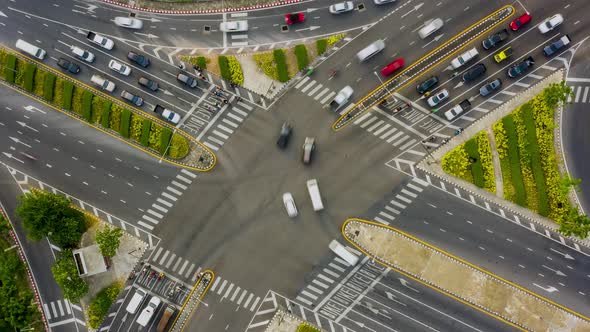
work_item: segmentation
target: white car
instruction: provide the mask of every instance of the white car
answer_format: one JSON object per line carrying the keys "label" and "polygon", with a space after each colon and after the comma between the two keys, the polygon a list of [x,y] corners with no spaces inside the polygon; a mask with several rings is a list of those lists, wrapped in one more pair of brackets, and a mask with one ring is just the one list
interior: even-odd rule
{"label": "white car", "polygon": [[177,124],[178,124],[181,118],[178,114],[171,111],[167,109],[164,109],[162,112],[161,116],[170,122],[176,125]]}
{"label": "white car", "polygon": [[283,194],[283,201],[289,217],[293,218],[297,216],[298,215],[298,211],[291,193],[288,192]]}
{"label": "white car", "polygon": [[453,69],[456,69],[462,66],[478,55],[478,51],[475,47],[471,49],[470,49],[451,61],[451,65]]}
{"label": "white car", "polygon": [[131,68],[115,60],[111,60],[108,65],[109,68],[125,76],[129,76],[131,72]]}
{"label": "white car", "polygon": [[225,32],[243,32],[248,30],[248,22],[246,21],[226,21],[228,22],[224,22],[220,23],[220,31]]}
{"label": "white car", "polygon": [[330,6],[329,9],[330,13],[335,14],[340,14],[346,12],[352,11],[354,9],[354,5],[352,1],[344,1],[346,2],[337,3]]}
{"label": "white car", "polygon": [[143,26],[143,22],[140,20],[136,18],[128,17],[115,17],[114,22],[117,26],[123,27],[131,29],[141,29]]}
{"label": "white car", "polygon": [[93,75],[91,78],[91,82],[103,89],[109,92],[113,92],[116,86],[113,82],[109,81],[98,75]]}
{"label": "white car", "polygon": [[377,5],[384,4],[394,2],[397,0],[374,0],[374,3]]}
{"label": "white car", "polygon": [[435,107],[445,100],[449,97],[449,93],[448,90],[444,89],[434,95],[431,96],[427,101],[428,105],[431,107]]}
{"label": "white car", "polygon": [[79,58],[87,62],[92,63],[95,59],[95,55],[92,53],[88,51],[75,46],[71,48],[72,53],[78,57]]}
{"label": "white car", "polygon": [[553,16],[544,20],[541,24],[539,24],[538,28],[541,33],[544,34],[552,30],[556,27],[563,23],[564,19],[562,15],[561,14],[557,14]]}

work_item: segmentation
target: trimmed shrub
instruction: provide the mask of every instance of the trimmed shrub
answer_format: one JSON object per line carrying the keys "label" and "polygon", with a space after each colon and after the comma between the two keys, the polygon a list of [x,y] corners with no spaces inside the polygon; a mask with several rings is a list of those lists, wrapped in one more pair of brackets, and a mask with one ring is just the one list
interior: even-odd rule
{"label": "trimmed shrub", "polygon": [[82,104],[83,104],[82,111],[82,116],[86,121],[91,122],[92,118],[92,101],[94,96],[90,91],[84,90]]}
{"label": "trimmed shrub", "polygon": [[519,205],[526,206],[527,195],[525,189],[521,171],[518,144],[518,140],[514,121],[512,116],[508,115],[502,119],[503,126],[506,131],[507,145],[507,152],[510,169],[511,181],[510,181],[514,190],[514,202]]}
{"label": "trimmed shrub", "polygon": [[169,156],[174,159],[182,159],[188,154],[189,150],[189,143],[187,139],[183,136],[182,136],[177,133],[172,134],[172,138],[168,152]]}
{"label": "trimmed shrub", "polygon": [[223,79],[230,81],[231,79],[231,73],[228,61],[228,58],[225,56],[219,56],[218,58],[218,62],[221,75]]}
{"label": "trimmed shrub", "polygon": [[[0,68],[5,68],[6,62],[6,61],[8,54],[4,49],[0,49]],[[5,78],[5,74],[6,74],[5,70],[0,70],[0,77]]]}
{"label": "trimmed shrub", "polygon": [[278,80],[278,76],[277,69],[274,63],[274,58],[272,52],[262,53],[254,54],[253,58],[256,63],[257,67],[263,70],[264,74],[273,79]]}
{"label": "trimmed shrub", "polygon": [[70,111],[72,107],[72,101],[74,90],[74,86],[72,82],[68,81],[64,81],[63,84],[63,105],[62,103],[63,108]]}
{"label": "trimmed shrub", "polygon": [[309,61],[307,49],[305,45],[301,44],[295,46],[294,51],[294,52],[296,56],[298,65],[298,69],[301,70],[305,69],[309,64]]}
{"label": "trimmed shrub", "polygon": [[227,59],[228,59],[228,63],[231,75],[231,81],[234,83],[239,85],[243,85],[244,81],[244,77],[242,69],[240,64],[238,60],[233,56],[228,56]]}
{"label": "trimmed shrub", "polygon": [[158,151],[162,154],[165,154],[169,148],[168,146],[170,143],[171,138],[172,134],[172,130],[170,128],[166,127],[162,127],[160,137],[159,147]]}
{"label": "trimmed shrub", "polygon": [[493,193],[497,192],[496,191],[495,180],[495,176],[490,143],[486,131],[480,131],[476,136],[477,145],[481,163],[483,171],[484,185],[484,189]]}
{"label": "trimmed shrub", "polygon": [[275,49],[273,52],[274,61],[277,67],[278,79],[281,82],[286,82],[289,80],[288,67],[287,68],[286,58],[284,50],[280,49]]}
{"label": "trimmed shrub", "polygon": [[538,213],[544,216],[548,216],[549,212],[548,200],[544,175],[539,153],[536,133],[535,122],[533,116],[531,103],[527,103],[521,106],[521,114],[526,131],[527,147],[527,151],[529,152],[532,172],[535,182],[538,197]]}
{"label": "trimmed shrub", "polygon": [[150,132],[152,122],[150,119],[144,118],[142,122],[141,135],[140,142],[143,146],[147,147],[149,146],[149,142]]}
{"label": "trimmed shrub", "polygon": [[53,73],[47,72],[45,75],[44,79],[43,90],[43,98],[48,101],[51,102],[53,101],[54,93],[54,89],[56,77]]}
{"label": "trimmed shrub", "polygon": [[333,35],[327,38],[327,45],[328,47],[333,45],[345,37],[347,35],[344,33],[340,33],[342,34]]}
{"label": "trimmed shrub", "polygon": [[320,40],[316,40],[316,44],[317,54],[320,55],[321,55],[326,52],[328,45],[327,39],[318,39]]}
{"label": "trimmed shrub", "polygon": [[160,138],[163,127],[158,124],[152,121],[151,125],[151,129],[148,142],[149,142],[149,147],[155,150],[159,151],[160,147]]}
{"label": "trimmed shrub", "polygon": [[24,81],[24,77],[26,65],[29,63],[27,62],[17,58],[15,70],[15,77],[14,84],[19,85],[17,86],[23,87]]}
{"label": "trimmed shrub", "polygon": [[83,98],[84,94],[87,90],[78,86],[75,86],[74,89],[72,104],[72,108],[73,112],[81,116],[83,116]]}
{"label": "trimmed shrub", "polygon": [[110,117],[112,102],[107,100],[105,100],[103,104],[101,118],[101,123],[102,127],[106,128],[110,128]]}
{"label": "trimmed shrub", "polygon": [[321,330],[312,326],[307,323],[301,323],[297,328],[296,332],[321,332]]}
{"label": "trimmed shrub", "polygon": [[207,58],[206,58],[203,56],[198,56],[196,59],[195,64],[203,69],[206,69],[207,67]]}
{"label": "trimmed shrub", "polygon": [[116,104],[112,104],[111,107],[110,117],[109,126],[112,130],[119,132],[120,125],[121,119],[121,113],[123,109],[122,107]]}
{"label": "trimmed shrub", "polygon": [[35,70],[36,72],[37,66],[29,62],[25,63],[23,82],[23,86],[22,86],[25,90],[29,92],[33,92],[34,86]]}
{"label": "trimmed shrub", "polygon": [[91,329],[97,329],[100,325],[104,318],[108,313],[110,307],[117,297],[122,288],[120,282],[116,282],[107,287],[102,289],[91,302],[88,308],[87,315],[88,313],[88,324]]}
{"label": "trimmed shrub", "polygon": [[470,160],[471,166],[471,173],[473,178],[473,182],[477,187],[483,188],[485,183],[484,181],[483,168],[481,164],[481,159],[479,155],[477,142],[475,138],[472,138],[465,142],[464,148],[468,155]]}
{"label": "trimmed shrub", "polygon": [[514,122],[517,135],[520,160],[520,164],[523,181],[527,195],[527,201],[525,206],[534,212],[538,212],[538,195],[531,165],[531,157],[528,145],[526,127],[522,120],[521,107],[512,112],[512,115]]}
{"label": "trimmed shrub", "polygon": [[465,142],[443,156],[441,163],[442,169],[449,174],[454,176],[465,180],[469,182],[473,182],[472,179],[471,167],[468,155],[465,149]]}
{"label": "trimmed shrub", "polygon": [[139,142],[142,134],[143,120],[145,119],[141,116],[136,114],[132,114],[131,117],[131,124],[130,135],[131,139],[135,140],[135,141]]}
{"label": "trimmed shrub", "polygon": [[101,123],[101,120],[103,111],[104,103],[107,101],[103,98],[95,95],[93,99],[92,98],[91,115],[91,123]]}
{"label": "trimmed shrub", "polygon": [[130,110],[126,109],[122,109],[120,119],[120,125],[119,132],[123,137],[128,138],[129,138],[130,134],[130,122],[131,116],[132,114]]}
{"label": "trimmed shrub", "polygon": [[6,81],[10,83],[14,83],[15,82],[16,72],[16,65],[17,59],[15,55],[13,54],[8,54],[6,58],[5,67],[4,73]]}
{"label": "trimmed shrub", "polygon": [[44,90],[45,78],[47,74],[47,72],[39,68],[35,69],[35,73],[33,81],[34,86],[33,91],[34,94],[40,97],[44,97]]}
{"label": "trimmed shrub", "polygon": [[64,84],[65,81],[59,77],[56,77],[55,81],[54,90],[53,101],[55,105],[59,106],[63,106]]}

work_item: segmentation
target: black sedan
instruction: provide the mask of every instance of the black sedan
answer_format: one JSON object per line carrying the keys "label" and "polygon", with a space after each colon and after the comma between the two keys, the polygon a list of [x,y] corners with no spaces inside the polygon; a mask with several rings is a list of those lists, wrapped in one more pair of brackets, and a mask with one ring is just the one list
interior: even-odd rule
{"label": "black sedan", "polygon": [[277,141],[277,146],[281,149],[285,149],[289,141],[290,135],[291,137],[292,128],[289,124],[285,122],[282,126],[280,132],[279,137]]}
{"label": "black sedan", "polygon": [[432,76],[417,86],[417,92],[421,94],[423,94],[430,90],[436,85],[438,84],[439,80],[437,76]]}
{"label": "black sedan", "polygon": [[529,57],[525,59],[519,63],[515,65],[508,70],[508,76],[512,78],[514,78],[522,75],[523,74],[535,63],[531,55]]}
{"label": "black sedan", "polygon": [[482,43],[483,48],[487,50],[492,48],[498,45],[505,40],[508,39],[509,34],[506,28],[502,30],[484,40]]}
{"label": "black sedan", "polygon": [[63,58],[59,58],[57,65],[65,70],[69,71],[71,73],[76,74],[80,72],[80,66],[68,60]]}
{"label": "black sedan", "polygon": [[486,72],[486,68],[484,64],[480,63],[474,66],[463,74],[462,78],[464,82],[469,82],[475,80]]}
{"label": "black sedan", "polygon": [[128,51],[127,57],[130,61],[134,62],[139,65],[143,67],[148,67],[150,63],[150,60],[146,57],[143,55],[130,51],[129,53]]}

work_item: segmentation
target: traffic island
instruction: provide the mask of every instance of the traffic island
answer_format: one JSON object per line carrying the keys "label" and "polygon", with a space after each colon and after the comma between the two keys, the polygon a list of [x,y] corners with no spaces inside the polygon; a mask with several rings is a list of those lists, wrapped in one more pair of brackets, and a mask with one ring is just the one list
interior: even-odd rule
{"label": "traffic island", "polygon": [[351,218],[345,221],[342,227],[342,232],[345,238],[365,254],[373,257],[383,265],[435,290],[516,328],[534,331],[590,331],[590,319],[580,314],[461,259],[399,230],[379,223],[360,219]]}
{"label": "traffic island", "polygon": [[179,332],[183,331],[193,314],[200,304],[208,306],[207,304],[202,301],[203,298],[210,287],[214,278],[214,273],[210,270],[206,270],[201,273],[189,295],[187,297],[179,313],[176,317],[171,328],[167,331],[172,332]]}
{"label": "traffic island", "polygon": [[309,323],[304,321],[299,317],[290,313],[286,312],[282,309],[278,309],[275,314],[266,328],[264,332],[321,332],[322,330],[314,326]]}

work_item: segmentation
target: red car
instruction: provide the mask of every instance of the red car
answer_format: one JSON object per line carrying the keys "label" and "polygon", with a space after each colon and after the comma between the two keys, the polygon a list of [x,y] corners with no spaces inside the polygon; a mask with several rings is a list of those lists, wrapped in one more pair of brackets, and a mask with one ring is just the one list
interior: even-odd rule
{"label": "red car", "polygon": [[512,30],[515,31],[519,30],[522,27],[531,21],[531,17],[529,13],[526,13],[511,22],[509,25]]}
{"label": "red car", "polygon": [[391,63],[386,66],[381,70],[381,74],[385,77],[389,76],[399,69],[403,67],[404,65],[404,59],[402,58],[398,58]]}
{"label": "red car", "polygon": [[286,14],[285,17],[285,21],[287,25],[289,25],[297,23],[301,23],[305,21],[305,14],[302,12],[300,13]]}

